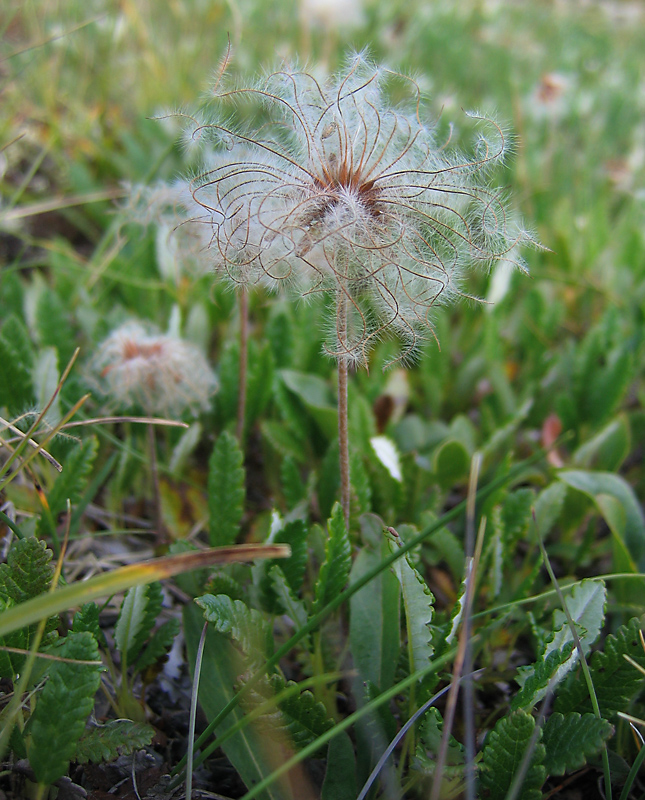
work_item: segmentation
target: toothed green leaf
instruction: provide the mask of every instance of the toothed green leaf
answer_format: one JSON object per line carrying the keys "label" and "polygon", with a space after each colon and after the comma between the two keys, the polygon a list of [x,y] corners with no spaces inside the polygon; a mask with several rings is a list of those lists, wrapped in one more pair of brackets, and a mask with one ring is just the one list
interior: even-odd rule
{"label": "toothed green leaf", "polygon": [[150,584],[131,588],[126,593],[115,628],[115,641],[120,652],[127,655],[127,665],[131,666],[139,654],[154,627],[162,605],[162,595],[161,586],[157,581]]}
{"label": "toothed green leaf", "polygon": [[[492,800],[504,800],[522,763],[531,741],[536,722],[531,715],[523,711],[516,711],[499,720],[486,739],[483,750],[483,759],[479,774],[480,796]],[[546,777],[546,771],[543,765],[545,754],[545,747],[538,739],[516,800],[540,800],[542,794],[540,789]]]}
{"label": "toothed green leaf", "polygon": [[[521,709],[529,710],[546,695],[547,688],[561,666],[568,661],[575,644],[569,641],[561,650],[552,650],[545,658],[541,658],[533,665],[519,668],[516,680],[522,688],[514,697],[511,702],[511,710]],[[554,690],[559,680],[551,684],[551,690]]]}
{"label": "toothed green leaf", "polygon": [[49,785],[66,773],[70,761],[75,755],[77,744],[84,732],[87,719],[94,706],[94,697],[99,687],[101,666],[92,664],[82,664],[78,661],[99,661],[98,645],[92,634],[86,631],[78,633],[70,632],[55,650],[54,655],[68,659],[74,659],[75,663],[54,660],[49,668],[47,682],[37,697],[36,706],[30,720],[28,751],[29,760],[38,782]]}
{"label": "toothed green leaf", "polygon": [[224,546],[233,544],[239,532],[242,518],[245,493],[245,472],[243,466],[243,455],[237,439],[226,430],[218,438],[209,462],[208,493],[210,522],[209,526],[211,546]]}
{"label": "toothed green leaf", "polygon": [[[438,709],[432,707],[427,711],[419,728],[418,740],[415,755],[418,766],[427,774],[434,774],[434,769],[443,736],[444,722]],[[465,750],[463,745],[450,734],[448,742],[444,778],[450,775],[451,767],[459,768],[453,771],[455,775],[463,775],[463,765],[465,761]]]}
{"label": "toothed green leaf", "polygon": [[282,490],[289,510],[293,508],[306,497],[306,487],[302,480],[297,462],[292,456],[288,455],[282,461],[280,472]]}
{"label": "toothed green leaf", "polygon": [[233,600],[242,600],[247,596],[247,592],[244,586],[236,578],[229,574],[225,568],[214,570],[204,588],[204,593],[214,595],[223,594],[228,596]]}
{"label": "toothed green leaf", "polygon": [[[298,750],[306,746],[334,725],[333,720],[329,718],[324,705],[316,700],[313,694],[308,690],[295,693],[279,701],[275,707],[259,718],[259,725],[273,736],[280,733],[286,736],[293,746]],[[273,697],[285,689],[291,688],[296,689],[297,683],[292,681],[286,682],[279,674],[273,674],[254,688],[250,694],[251,704],[257,704]]]}
{"label": "toothed green leaf", "polygon": [[[411,672],[427,666],[434,652],[431,632],[428,626],[432,620],[434,612],[434,597],[420,574],[412,565],[407,554],[395,562],[392,568],[401,586],[408,636],[408,646],[412,654]],[[398,540],[390,539],[390,546],[392,553],[402,545]]]}
{"label": "toothed green leaf", "polygon": [[269,343],[265,343],[263,347],[257,350],[252,346],[250,354],[247,393],[246,415],[245,424],[247,431],[265,410],[272,396],[275,366]]}
{"label": "toothed green leaf", "polygon": [[303,582],[307,560],[307,544],[308,530],[303,520],[295,520],[286,524],[270,539],[270,543],[286,543],[290,545],[292,554],[289,558],[277,560],[273,559],[263,562],[261,568],[260,588],[262,595],[263,606],[272,613],[280,613],[280,608],[276,603],[276,598],[270,577],[270,572],[275,565],[279,566],[288,584],[293,595],[297,597]]}
{"label": "toothed green leaf", "polygon": [[255,609],[251,609],[241,600],[233,600],[226,595],[205,595],[195,600],[196,604],[204,610],[204,618],[213,625],[217,631],[231,639],[242,651],[247,658],[253,660],[263,660],[269,655],[273,648],[273,639],[271,629],[261,613]]}
{"label": "toothed green leaf", "polygon": [[331,517],[328,522],[328,531],[329,535],[325,545],[325,558],[320,570],[314,591],[313,614],[317,613],[342,591],[347,583],[351,566],[351,547],[340,504],[336,503],[333,507]]}
{"label": "toothed green leaf", "polygon": [[27,327],[19,317],[15,314],[10,314],[6,319],[2,326],[0,333],[0,337],[10,344],[13,351],[27,370],[31,370],[34,363],[34,352]]}
{"label": "toothed green leaf", "polygon": [[61,368],[66,365],[74,352],[75,346],[74,334],[71,327],[67,308],[57,293],[51,289],[45,289],[40,295],[38,301],[36,319],[39,337],[42,344],[56,347],[58,354],[58,360]]}
{"label": "toothed green leaf", "polygon": [[[627,626],[621,626],[615,635],[607,636],[602,649],[594,653],[589,662],[592,680],[598,700],[602,717],[611,720],[618,711],[625,711],[633,698],[643,687],[643,675],[622,656],[628,655],[645,669],[645,655],[640,640],[639,633],[642,621],[634,617]],[[558,691],[554,705],[554,711],[565,713],[572,711],[583,713],[592,711],[591,702],[586,684],[579,673],[579,669],[569,675]]]}
{"label": "toothed green leaf", "polygon": [[303,602],[296,597],[290,587],[286,579],[282,570],[279,566],[274,565],[269,572],[269,578],[278,604],[282,612],[288,615],[294,623],[297,630],[306,624],[308,618],[306,608]]}
{"label": "toothed green leaf", "polygon": [[[51,562],[52,552],[47,549],[44,542],[34,537],[13,541],[7,556],[7,563],[0,565],[0,610],[10,608],[48,591],[53,573]],[[38,625],[34,624],[0,638],[0,645],[28,650],[36,633]],[[21,672],[25,660],[25,656],[0,650],[0,676],[11,679]],[[58,617],[54,616],[48,622],[40,648],[49,644],[51,634],[58,624]]]}
{"label": "toothed green leaf", "polygon": [[161,611],[163,599],[163,595],[161,585],[158,581],[148,584],[145,588],[145,594],[146,602],[143,614],[141,625],[133,638],[128,651],[128,663],[133,664],[151,633],[155,625]]}
{"label": "toothed green leaf", "polygon": [[507,496],[502,509],[503,537],[505,549],[512,551],[519,540],[526,537],[531,519],[531,511],[535,501],[535,495],[532,489],[522,488],[511,493]]}
{"label": "toothed green leaf", "polygon": [[[78,502],[86,485],[98,451],[98,439],[93,436],[74,446],[65,460],[63,467],[47,497],[50,512],[55,524],[58,515],[66,510],[68,498],[73,506]],[[38,529],[39,535],[51,534],[49,517],[43,514],[39,522]]]}
{"label": "toothed green leaf", "polygon": [[549,775],[561,775],[582,768],[587,762],[588,758],[598,753],[606,740],[610,738],[615,730],[609,722],[590,713],[581,715],[573,711],[565,715],[555,712],[549,718],[543,728],[542,739],[545,749],[544,767]]}
{"label": "toothed green leaf", "polygon": [[134,671],[141,672],[153,665],[168,653],[172,646],[175,638],[178,634],[180,630],[180,624],[178,619],[170,619],[153,632],[149,641],[134,664]]}
{"label": "toothed green leaf", "polygon": [[100,645],[106,646],[106,642],[105,637],[99,623],[99,608],[95,603],[91,602],[83,605],[79,611],[74,616],[71,629],[75,632],[90,631]]}
{"label": "toothed green leaf", "polygon": [[116,760],[119,756],[127,755],[150,744],[155,734],[154,728],[148,725],[125,719],[110,720],[105,725],[96,725],[86,730],[84,734],[78,743],[74,760],[80,764],[93,763],[107,763]]}
{"label": "toothed green leaf", "polygon": [[19,414],[32,406],[35,399],[32,378],[27,367],[21,358],[21,352],[11,341],[5,338],[4,331],[0,338],[0,408],[6,407],[11,417]]}
{"label": "toothed green leaf", "polygon": [[[565,595],[565,603],[578,634],[583,651],[586,655],[599,636],[604,620],[606,597],[606,588],[603,581],[595,579],[587,579],[574,586],[570,594]],[[547,638],[542,657],[546,657],[552,651],[561,651],[566,644],[573,641],[573,636],[565,612],[560,609],[556,609],[553,614],[553,634]],[[570,659],[559,668],[559,680],[563,679],[565,675],[578,660],[578,651],[573,649]]]}

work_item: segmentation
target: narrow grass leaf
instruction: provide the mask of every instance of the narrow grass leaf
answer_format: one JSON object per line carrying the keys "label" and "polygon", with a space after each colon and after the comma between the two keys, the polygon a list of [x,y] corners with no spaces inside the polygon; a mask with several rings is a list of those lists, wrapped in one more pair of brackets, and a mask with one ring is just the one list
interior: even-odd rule
{"label": "narrow grass leaf", "polygon": [[5,610],[0,617],[0,637],[52,615],[90,601],[158,580],[162,580],[187,571],[212,565],[240,561],[251,561],[262,558],[289,557],[290,551],[287,545],[255,545],[251,544],[182,553],[123,567],[87,580],[70,584],[51,593],[45,593]]}

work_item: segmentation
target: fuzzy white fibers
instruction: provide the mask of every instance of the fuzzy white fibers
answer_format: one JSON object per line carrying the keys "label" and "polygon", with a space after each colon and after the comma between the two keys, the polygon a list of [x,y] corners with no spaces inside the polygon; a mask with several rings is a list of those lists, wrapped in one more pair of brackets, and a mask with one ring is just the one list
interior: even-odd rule
{"label": "fuzzy white fibers", "polygon": [[109,397],[115,406],[123,408],[139,405],[148,413],[179,415],[188,408],[194,413],[208,409],[211,396],[217,388],[217,381],[203,354],[196,346],[177,337],[157,333],[138,322],[130,321],[113,331],[100,345],[90,364],[91,375],[89,381],[94,389]]}
{"label": "fuzzy white fibers", "polygon": [[[357,54],[340,74],[324,81],[291,65],[263,77],[255,86],[220,91],[215,102],[221,114],[229,101],[237,102],[236,118],[247,115],[257,121],[243,129],[225,120],[196,123],[188,136],[204,147],[204,169],[186,185],[190,197],[183,203],[192,220],[203,225],[214,268],[239,284],[290,285],[301,298],[312,292],[331,292],[337,305],[328,348],[335,357],[365,363],[372,343],[389,328],[403,340],[403,358],[411,353],[420,337],[432,330],[432,308],[462,293],[461,282],[466,266],[488,267],[530,237],[508,218],[505,197],[489,185],[490,169],[502,161],[508,144],[498,124],[474,114],[491,136],[481,134],[471,157],[436,145],[432,128],[423,124],[417,83],[384,69]],[[391,86],[400,92],[402,86],[412,98],[409,107],[391,107],[385,93]]]}

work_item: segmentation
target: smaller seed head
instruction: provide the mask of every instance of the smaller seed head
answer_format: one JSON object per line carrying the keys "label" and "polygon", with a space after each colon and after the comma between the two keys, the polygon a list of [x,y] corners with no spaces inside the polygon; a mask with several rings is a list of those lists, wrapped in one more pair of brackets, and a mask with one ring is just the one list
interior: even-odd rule
{"label": "smaller seed head", "polygon": [[116,406],[124,408],[139,405],[148,413],[159,413],[169,415],[179,415],[188,408],[195,414],[201,410],[207,410],[210,405],[210,397],[217,388],[216,378],[199,349],[195,345],[173,336],[159,334],[139,323],[130,321],[111,333],[100,345],[90,365],[90,376],[88,380],[94,389],[109,397]]}

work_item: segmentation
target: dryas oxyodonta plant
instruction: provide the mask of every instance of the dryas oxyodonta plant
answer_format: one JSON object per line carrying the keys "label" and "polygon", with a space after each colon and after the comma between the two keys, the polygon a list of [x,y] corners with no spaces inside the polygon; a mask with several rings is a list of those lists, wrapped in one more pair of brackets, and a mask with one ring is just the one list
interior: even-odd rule
{"label": "dryas oxyodonta plant", "polygon": [[[474,113],[482,129],[471,156],[437,145],[432,127],[424,122],[419,87],[413,80],[376,65],[359,53],[336,75],[323,80],[297,66],[286,65],[249,86],[226,87],[223,77],[228,57],[215,87],[212,118],[193,119],[186,139],[203,147],[203,168],[184,186],[182,203],[192,224],[200,225],[215,270],[240,285],[288,286],[301,296],[323,291],[333,298],[334,313],[325,350],[338,361],[342,504],[347,520],[349,509],[349,477],[347,431],[347,365],[366,365],[370,349],[382,334],[391,331],[402,340],[401,360],[412,356],[419,341],[432,332],[432,309],[462,294],[462,279],[467,266],[488,267],[532,239],[507,213],[504,195],[489,184],[490,171],[504,159],[508,142],[499,125]],[[411,98],[407,107],[391,107],[387,93],[391,82],[402,83]],[[236,114],[257,121],[244,127],[230,124],[232,102],[245,105]]]}

